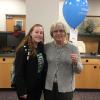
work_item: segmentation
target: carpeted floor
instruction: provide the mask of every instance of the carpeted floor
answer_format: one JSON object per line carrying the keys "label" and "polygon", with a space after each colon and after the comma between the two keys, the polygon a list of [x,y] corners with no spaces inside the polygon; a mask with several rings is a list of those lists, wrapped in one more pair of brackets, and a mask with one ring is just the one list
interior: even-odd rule
{"label": "carpeted floor", "polygon": [[[74,99],[72,100],[100,100],[100,91],[76,91],[74,95]],[[4,91],[0,90],[0,100],[18,100],[17,96],[16,95],[15,91],[9,90],[2,90]],[[45,100],[43,98],[43,95],[41,99],[41,100]]]}
{"label": "carpeted floor", "polygon": [[96,92],[90,91],[91,92],[87,91],[89,92],[85,91],[83,92],[81,91],[76,91],[74,95],[74,99],[72,100],[100,100],[100,91]]}

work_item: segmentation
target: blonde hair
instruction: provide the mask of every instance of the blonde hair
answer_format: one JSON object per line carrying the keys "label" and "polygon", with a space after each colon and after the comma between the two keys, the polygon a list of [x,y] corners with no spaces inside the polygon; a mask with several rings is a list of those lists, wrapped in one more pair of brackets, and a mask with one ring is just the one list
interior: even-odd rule
{"label": "blonde hair", "polygon": [[53,37],[53,33],[55,29],[60,29],[60,28],[64,30],[65,36],[67,33],[67,31],[66,26],[63,22],[59,21],[57,22],[56,22],[51,25],[50,32],[51,37]]}
{"label": "blonde hair", "polygon": [[30,34],[31,34],[35,27],[42,27],[43,31],[43,42],[44,40],[44,29],[42,25],[40,24],[36,24],[32,26],[28,33],[23,39],[16,49],[16,52],[23,46],[26,44],[29,46],[30,51],[30,55],[35,55],[36,54],[35,43],[34,43]]}

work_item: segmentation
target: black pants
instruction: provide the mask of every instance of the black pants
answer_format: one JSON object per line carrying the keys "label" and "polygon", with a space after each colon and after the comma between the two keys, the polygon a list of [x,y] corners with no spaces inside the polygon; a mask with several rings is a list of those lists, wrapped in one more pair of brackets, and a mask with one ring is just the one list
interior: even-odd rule
{"label": "black pants", "polygon": [[42,89],[40,88],[36,88],[38,89],[33,89],[28,91],[27,94],[27,99],[20,98],[19,94],[17,92],[18,100],[40,100],[42,92]]}
{"label": "black pants", "polygon": [[58,87],[57,83],[54,83],[53,86],[53,90],[52,91],[48,90],[45,90],[44,93],[44,100],[72,100],[73,98],[73,92],[66,92],[64,93],[58,92]]}

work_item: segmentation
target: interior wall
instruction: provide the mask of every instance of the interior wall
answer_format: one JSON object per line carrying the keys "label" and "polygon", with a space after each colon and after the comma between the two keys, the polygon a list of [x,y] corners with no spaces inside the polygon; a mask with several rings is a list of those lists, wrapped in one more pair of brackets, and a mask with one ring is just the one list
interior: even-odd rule
{"label": "interior wall", "polygon": [[89,4],[89,10],[88,15],[99,16],[100,16],[100,0],[88,0]]}
{"label": "interior wall", "polygon": [[58,20],[59,12],[59,1],[57,0],[26,0],[26,10],[27,8],[26,15],[26,31],[28,32],[32,25],[38,23],[42,24],[44,26],[45,34],[45,42],[50,42],[52,40],[49,33],[50,33],[50,27],[53,22],[57,20]]}
{"label": "interior wall", "polygon": [[[66,26],[67,24],[64,20],[62,12],[63,0],[60,0],[60,3],[58,2],[59,0],[43,0],[45,1],[39,0],[0,0],[0,31],[6,31],[6,22],[5,24],[6,20],[6,16],[4,15],[9,14],[26,15],[26,11],[27,13],[27,25],[26,27],[27,31],[29,30],[30,26],[34,24],[35,23],[43,23],[43,24],[45,27],[45,32],[47,39],[46,37],[46,41],[50,41],[51,39],[51,38],[48,33],[49,33],[49,30],[51,23],[59,18],[59,20],[63,20],[65,22]],[[88,0],[89,4],[89,10],[88,15],[99,16],[100,16],[100,5],[99,7],[100,3],[100,0]],[[68,28],[69,31],[69,26],[67,26]],[[59,8],[58,6],[59,4]]]}
{"label": "interior wall", "polygon": [[6,31],[6,14],[11,14],[14,15],[12,14],[17,15],[26,15],[26,5],[25,0],[0,0],[0,31]]}
{"label": "interior wall", "polygon": [[[89,8],[88,14],[86,15],[96,16],[100,16],[100,0],[88,0]],[[67,26],[68,33],[70,29],[70,28],[66,21],[65,20],[63,16],[62,9],[63,11],[62,7],[63,9],[63,4],[64,0],[60,0],[59,7],[59,12],[60,20],[64,22]]]}

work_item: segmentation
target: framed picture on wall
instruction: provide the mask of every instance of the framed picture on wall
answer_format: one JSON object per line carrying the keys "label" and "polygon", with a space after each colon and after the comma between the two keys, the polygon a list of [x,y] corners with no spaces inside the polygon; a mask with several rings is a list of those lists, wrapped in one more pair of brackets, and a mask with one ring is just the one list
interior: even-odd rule
{"label": "framed picture on wall", "polygon": [[15,27],[19,30],[21,31],[23,26],[23,20],[15,20]]}
{"label": "framed picture on wall", "polygon": [[100,16],[87,16],[85,19],[78,28],[79,32],[79,34],[83,34],[94,35],[100,35]]}
{"label": "framed picture on wall", "polygon": [[15,20],[15,25],[18,25],[22,27],[23,25],[23,20]]}

